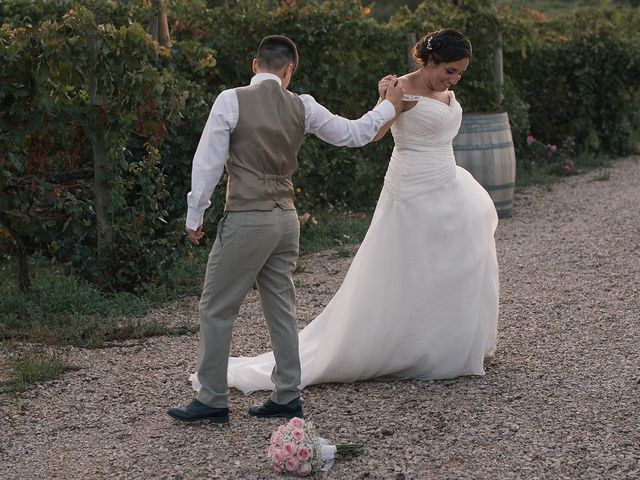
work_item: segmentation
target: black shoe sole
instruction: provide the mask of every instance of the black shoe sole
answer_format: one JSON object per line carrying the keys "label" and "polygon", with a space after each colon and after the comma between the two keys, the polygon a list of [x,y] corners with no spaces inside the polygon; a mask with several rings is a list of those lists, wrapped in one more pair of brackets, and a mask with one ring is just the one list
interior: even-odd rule
{"label": "black shoe sole", "polygon": [[228,424],[229,422],[229,417],[227,416],[212,417],[190,418],[186,418],[178,416],[168,413],[171,418],[177,421],[184,423],[199,423],[199,422],[203,423]]}
{"label": "black shoe sole", "polygon": [[254,417],[261,418],[282,418],[291,419],[295,417],[304,418],[303,411],[301,410],[297,410],[299,411],[291,412],[272,413],[268,414],[255,414],[249,411],[249,415]]}

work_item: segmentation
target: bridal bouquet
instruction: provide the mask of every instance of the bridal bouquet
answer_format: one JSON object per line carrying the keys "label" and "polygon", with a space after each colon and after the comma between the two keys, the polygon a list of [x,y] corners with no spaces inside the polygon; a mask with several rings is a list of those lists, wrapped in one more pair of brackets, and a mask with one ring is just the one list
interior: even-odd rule
{"label": "bridal bouquet", "polygon": [[356,444],[345,444],[331,445],[328,440],[318,436],[312,423],[306,422],[302,419],[295,417],[272,433],[267,456],[272,460],[274,469],[280,473],[286,473],[301,477],[307,476],[319,470],[328,471],[333,465],[336,454],[358,456],[362,451],[362,445]]}

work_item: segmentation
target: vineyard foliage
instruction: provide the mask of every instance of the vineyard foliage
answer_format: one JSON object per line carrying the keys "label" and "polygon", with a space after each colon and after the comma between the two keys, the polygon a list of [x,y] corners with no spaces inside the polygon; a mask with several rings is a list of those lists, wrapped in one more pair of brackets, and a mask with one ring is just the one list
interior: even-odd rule
{"label": "vineyard foliage", "polygon": [[[388,73],[403,74],[411,69],[407,53],[409,33],[419,36],[442,27],[457,27],[469,37],[474,47],[473,62],[455,92],[466,112],[508,111],[517,152],[524,150],[528,134],[545,143],[562,144],[570,141],[577,151],[622,155],[630,152],[640,121],[640,15],[637,8],[593,8],[549,20],[538,12],[518,7],[496,8],[489,0],[468,0],[457,5],[445,0],[426,1],[413,10],[401,9],[387,22],[380,22],[358,1],[290,2],[298,5],[273,8],[268,2],[241,0],[214,7],[204,0],[166,0],[172,47],[162,47],[148,34],[150,21],[156,13],[148,1],[53,0],[48,2],[5,0],[0,7],[0,239],[4,251],[24,256],[37,251],[110,290],[138,290],[150,285],[172,282],[166,273],[181,241],[192,157],[213,101],[222,90],[249,83],[251,62],[260,39],[268,34],[286,34],[297,43],[301,59],[290,90],[310,94],[334,112],[355,119],[375,105],[377,80]],[[298,207],[303,210],[332,207],[364,209],[374,206],[393,144],[390,137],[361,149],[335,149],[314,138],[307,139],[300,154],[300,167],[295,179]],[[111,238],[108,260],[97,258],[94,152],[102,137],[109,162],[107,212]],[[500,31],[504,56],[504,102],[494,81],[492,65]],[[224,180],[213,197],[205,228],[212,232],[214,222],[223,209]]]}

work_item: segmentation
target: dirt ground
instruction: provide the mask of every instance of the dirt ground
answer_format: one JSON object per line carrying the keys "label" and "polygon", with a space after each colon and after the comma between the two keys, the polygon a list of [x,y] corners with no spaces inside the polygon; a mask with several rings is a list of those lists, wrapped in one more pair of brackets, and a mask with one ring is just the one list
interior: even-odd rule
{"label": "dirt ground", "polygon": [[[484,376],[430,382],[386,380],[312,386],[302,392],[306,413],[323,436],[335,442],[358,442],[365,445],[364,456],[339,460],[329,473],[315,477],[337,479],[628,479],[640,477],[640,158],[620,159],[612,168],[565,179],[548,190],[533,187],[517,193],[513,218],[501,220],[496,235],[501,274],[501,305],[497,356]],[[188,402],[194,396],[187,378],[196,363],[197,335],[153,338],[97,350],[73,349],[69,359],[80,368],[58,380],[37,384],[19,398],[7,393],[0,394],[0,479],[277,479],[266,459],[269,434],[281,422],[249,418],[246,408],[267,398],[265,392],[246,396],[234,390],[230,399],[232,418],[230,426],[176,424],[164,413],[167,407]],[[331,250],[302,257],[296,278],[301,328],[314,318],[337,290],[351,260]],[[257,295],[253,291],[244,305],[234,334],[233,355],[253,355],[269,348]],[[197,321],[197,292],[192,296],[149,314],[170,322]]]}

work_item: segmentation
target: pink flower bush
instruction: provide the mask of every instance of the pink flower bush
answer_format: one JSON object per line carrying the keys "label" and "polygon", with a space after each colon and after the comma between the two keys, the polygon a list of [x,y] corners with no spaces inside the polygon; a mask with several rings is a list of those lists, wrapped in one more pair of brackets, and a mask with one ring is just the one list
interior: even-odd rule
{"label": "pink flower bush", "polygon": [[523,164],[526,169],[530,169],[537,165],[542,167],[550,172],[562,175],[566,175],[572,172],[575,167],[574,163],[570,160],[575,154],[575,142],[569,137],[563,140],[561,146],[550,143],[546,144],[538,140],[532,135],[526,136],[526,145],[524,149],[522,158]]}

